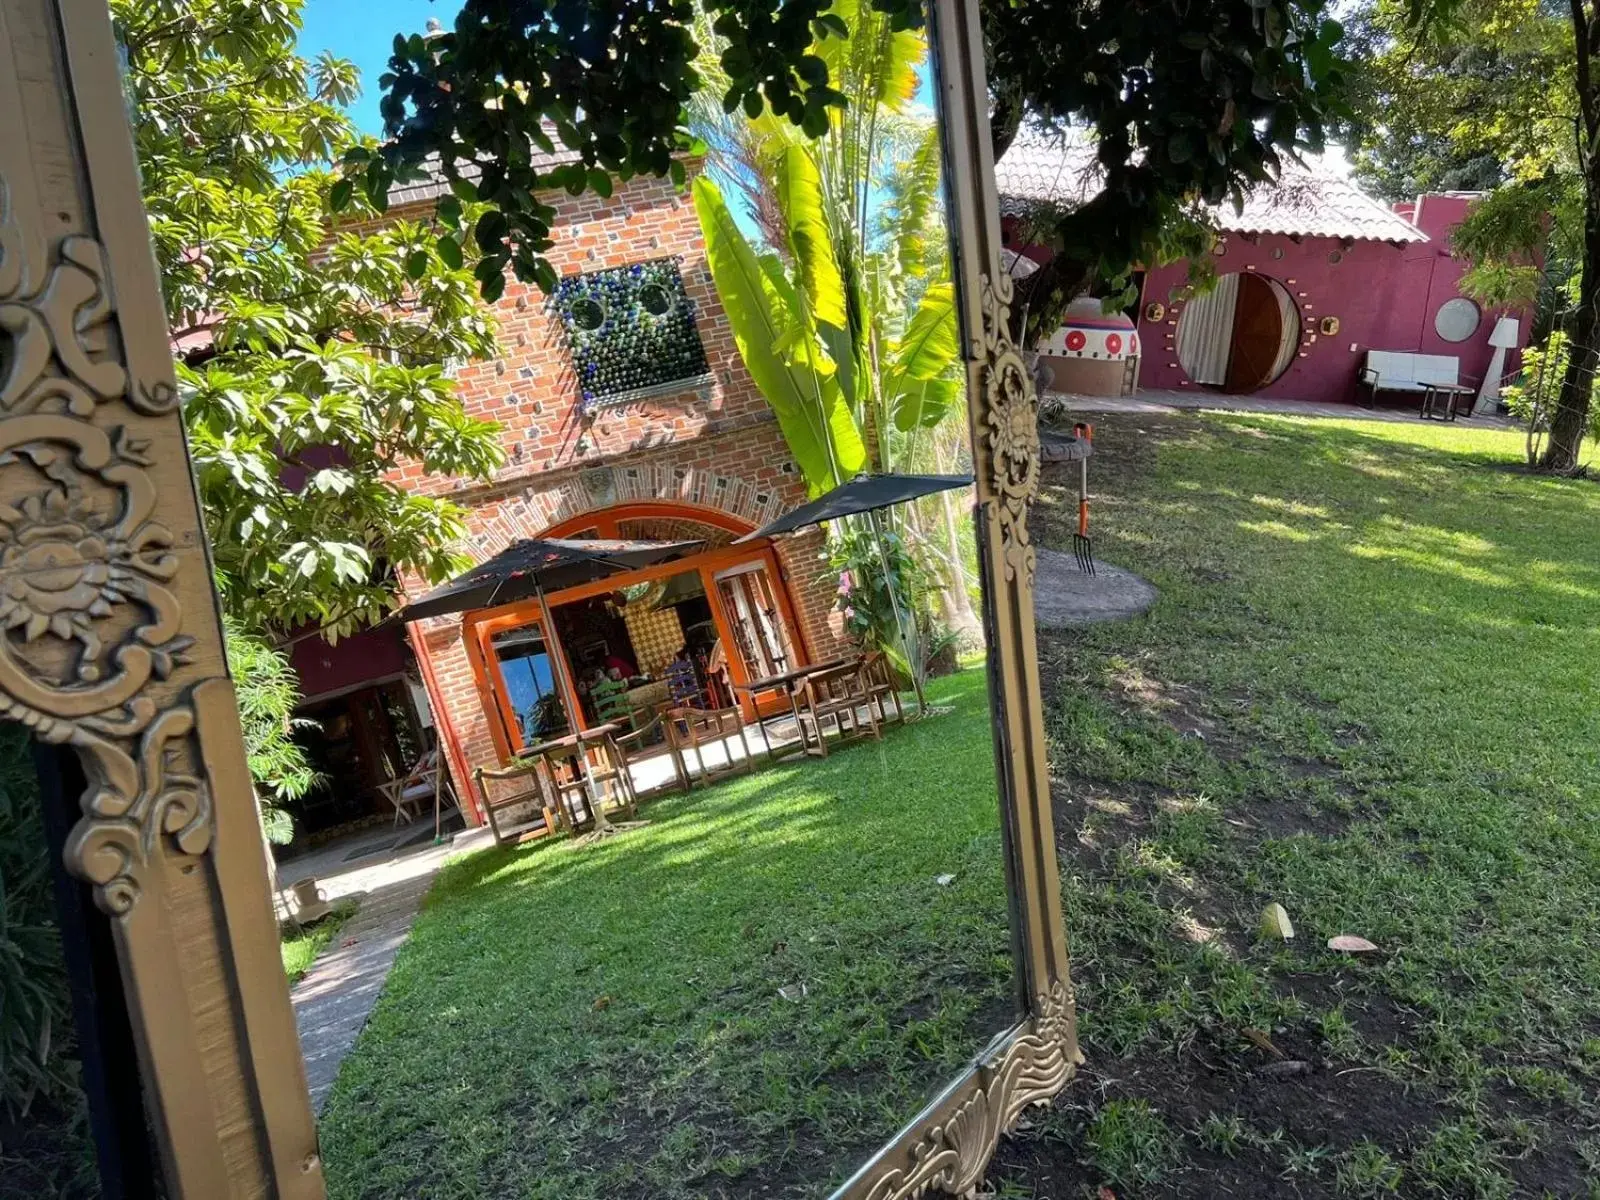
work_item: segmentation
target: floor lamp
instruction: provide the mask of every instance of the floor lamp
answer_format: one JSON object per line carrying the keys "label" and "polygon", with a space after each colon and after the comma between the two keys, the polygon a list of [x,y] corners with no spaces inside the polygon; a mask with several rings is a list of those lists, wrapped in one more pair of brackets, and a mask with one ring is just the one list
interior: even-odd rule
{"label": "floor lamp", "polygon": [[1492,358],[1483,379],[1474,407],[1474,415],[1493,415],[1497,410],[1507,351],[1518,347],[1520,340],[1520,326],[1517,317],[1501,315],[1497,320],[1489,339],[1489,344],[1493,349]]}

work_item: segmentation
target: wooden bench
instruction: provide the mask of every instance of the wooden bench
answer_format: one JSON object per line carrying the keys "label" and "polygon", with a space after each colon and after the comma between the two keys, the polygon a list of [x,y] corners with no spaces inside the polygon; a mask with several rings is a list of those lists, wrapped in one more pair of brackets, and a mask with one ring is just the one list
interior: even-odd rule
{"label": "wooden bench", "polygon": [[1379,392],[1398,392],[1418,396],[1424,415],[1444,400],[1451,420],[1457,413],[1457,401],[1463,397],[1467,397],[1467,409],[1470,414],[1472,391],[1461,383],[1460,360],[1455,356],[1388,351],[1368,350],[1359,381],[1368,389],[1369,407],[1375,407]]}

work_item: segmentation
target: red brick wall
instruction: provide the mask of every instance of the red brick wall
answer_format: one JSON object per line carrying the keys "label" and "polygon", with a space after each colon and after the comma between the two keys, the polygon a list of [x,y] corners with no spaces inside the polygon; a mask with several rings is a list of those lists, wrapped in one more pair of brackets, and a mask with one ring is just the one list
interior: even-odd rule
{"label": "red brick wall", "polygon": [[[401,468],[396,477],[425,494],[448,494],[469,510],[469,553],[480,561],[516,538],[538,535],[559,520],[634,500],[666,501],[729,513],[752,528],[805,499],[805,491],[769,408],[742,364],[707,266],[699,226],[689,194],[662,180],[639,179],[621,186],[611,198],[559,196],[550,261],[561,275],[586,272],[676,255],[713,379],[682,391],[584,415],[562,325],[537,288],[510,281],[496,308],[501,354],[497,361],[466,365],[457,374],[458,391],[470,415],[500,422],[507,463],[489,484],[425,476],[415,464]],[[465,769],[495,763],[496,754],[457,622],[431,623],[423,632],[440,694],[433,696],[435,711],[450,720],[462,745]],[[820,532],[786,540],[778,550],[808,649],[820,659],[841,649],[838,619],[831,613],[835,586],[822,579]],[[400,211],[401,215],[426,217],[432,202]]]}
{"label": "red brick wall", "polygon": [[[500,485],[726,429],[772,422],[771,412],[744,368],[709,273],[699,227],[690,195],[665,180],[636,179],[618,188],[611,198],[559,196],[549,259],[560,275],[578,274],[676,255],[713,379],[682,391],[584,415],[563,327],[537,287],[510,281],[496,306],[501,354],[494,362],[466,364],[456,375],[458,392],[471,416],[501,422],[507,461],[494,481]],[[400,477],[427,494],[460,491],[463,482],[442,477],[425,477],[414,463],[401,471]],[[427,204],[400,210],[401,215],[423,217],[430,209]]]}

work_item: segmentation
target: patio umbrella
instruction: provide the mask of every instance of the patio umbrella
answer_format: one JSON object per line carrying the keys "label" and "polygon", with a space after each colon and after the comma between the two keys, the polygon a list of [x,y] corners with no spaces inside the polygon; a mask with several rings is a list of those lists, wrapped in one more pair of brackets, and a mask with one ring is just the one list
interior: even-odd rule
{"label": "patio umbrella", "polygon": [[792,532],[826,521],[867,513],[945,490],[972,485],[973,479],[971,475],[930,475],[870,474],[864,472],[836,488],[779,516],[765,526],[739,539],[736,543]]}
{"label": "patio umbrella", "polygon": [[[547,633],[554,628],[545,593],[600,579],[609,575],[659,563],[701,547],[698,541],[675,542],[612,540],[523,539],[513,543],[492,558],[435,589],[401,611],[401,620],[412,621],[444,614],[491,607],[527,598],[537,598],[541,623]],[[549,656],[564,703],[573,692],[562,656],[551,649]],[[573,713],[573,728],[578,729],[578,714]]]}
{"label": "patio umbrella", "polygon": [[696,541],[673,542],[612,540],[524,539],[514,542],[492,558],[423,596],[400,612],[401,620],[411,621],[444,614],[490,607],[536,596],[600,579],[612,574],[655,564],[699,548],[703,544]]}
{"label": "patio umbrella", "polygon": [[873,531],[896,624],[905,648],[920,713],[926,710],[918,652],[913,645],[916,622],[912,620],[912,636],[908,637],[906,628],[901,619],[900,608],[876,516],[878,510],[942,491],[971,485],[974,479],[968,475],[931,475],[871,474],[863,472],[850,481],[782,515],[737,541],[741,542],[792,532],[827,521],[865,514]]}

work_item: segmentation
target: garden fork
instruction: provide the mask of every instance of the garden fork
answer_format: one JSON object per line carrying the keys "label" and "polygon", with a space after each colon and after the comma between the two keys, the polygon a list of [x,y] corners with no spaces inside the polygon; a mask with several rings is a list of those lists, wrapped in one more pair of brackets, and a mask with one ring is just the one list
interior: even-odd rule
{"label": "garden fork", "polygon": [[[1091,538],[1088,533],[1088,493],[1087,454],[1079,459],[1078,527],[1073,540],[1074,555],[1080,570],[1090,575],[1095,575]],[[1092,426],[1084,423],[1077,423],[1073,429],[1074,435],[1085,443],[1092,444]]]}

